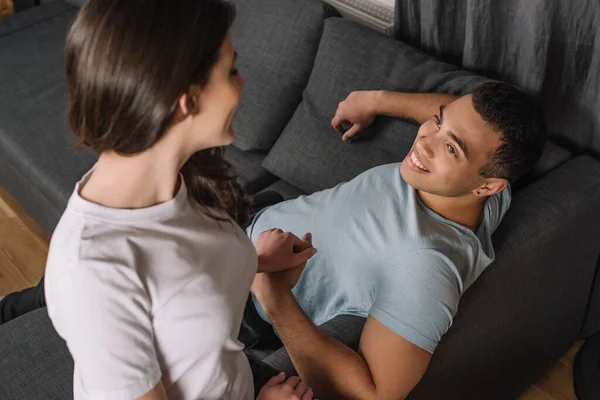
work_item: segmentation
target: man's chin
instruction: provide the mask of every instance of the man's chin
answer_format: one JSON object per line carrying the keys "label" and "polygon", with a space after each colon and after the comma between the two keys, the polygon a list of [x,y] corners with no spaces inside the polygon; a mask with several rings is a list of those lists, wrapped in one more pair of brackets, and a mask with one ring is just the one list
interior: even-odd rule
{"label": "man's chin", "polygon": [[418,180],[418,176],[413,172],[405,159],[400,165],[400,173],[404,181],[411,186],[417,188],[415,184],[419,185],[416,181]]}

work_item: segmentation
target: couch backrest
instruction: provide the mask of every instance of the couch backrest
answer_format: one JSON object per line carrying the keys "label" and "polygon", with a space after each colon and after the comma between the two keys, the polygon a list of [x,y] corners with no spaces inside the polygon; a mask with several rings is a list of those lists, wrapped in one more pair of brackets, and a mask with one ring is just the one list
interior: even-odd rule
{"label": "couch backrest", "polygon": [[410,92],[442,92],[458,94],[468,93],[489,79],[442,62],[405,44],[384,36],[352,21],[338,18],[329,18],[326,22],[313,70],[301,104],[263,164],[266,169],[306,192],[321,190],[351,179],[365,170],[378,165],[402,160],[411,147],[418,129],[417,124],[404,120],[381,117],[355,141],[349,144],[342,142],[340,134],[333,129],[330,123],[339,103],[353,91],[379,89]]}
{"label": "couch backrest", "polygon": [[327,12],[320,0],[233,0],[237,7],[237,16],[232,29],[232,36],[235,48],[238,53],[238,67],[246,82],[240,105],[236,113],[233,123],[236,138],[234,145],[243,150],[269,150],[282,132],[301,100],[303,91],[310,75],[319,44]]}
{"label": "couch backrest", "polygon": [[[330,123],[340,101],[344,100],[352,91],[380,89],[405,92],[440,92],[461,95],[466,94],[490,79],[443,62],[421,51],[346,19],[330,18],[326,22],[313,70],[301,103],[291,120],[265,160],[263,165],[267,170],[302,190],[309,193],[332,187],[341,182],[348,181],[369,168],[383,164],[401,161],[410,149],[420,126],[407,120],[379,117],[372,126],[352,143],[343,143],[340,134],[333,129]],[[549,143],[542,159],[527,181],[543,174],[570,157],[570,153],[554,143]]]}

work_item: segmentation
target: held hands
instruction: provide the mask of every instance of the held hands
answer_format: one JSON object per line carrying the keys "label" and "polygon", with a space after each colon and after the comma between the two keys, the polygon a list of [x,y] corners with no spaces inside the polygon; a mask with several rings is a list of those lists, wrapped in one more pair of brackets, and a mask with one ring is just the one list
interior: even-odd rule
{"label": "held hands", "polygon": [[277,272],[265,273],[257,274],[255,278],[251,289],[267,313],[272,305],[276,305],[280,296],[290,294],[292,290],[298,281],[304,269],[309,258],[317,252],[312,245],[312,236],[309,232],[303,236],[300,246],[296,249],[302,254],[311,254],[307,257],[303,257],[304,261],[297,265],[291,268]]}
{"label": "held hands", "polygon": [[254,244],[257,252],[259,263],[259,272],[277,272],[297,266],[304,263],[316,253],[316,249],[312,247],[312,243],[308,248],[304,242],[290,232],[285,232],[280,229],[271,229],[260,234]]}
{"label": "held hands", "polygon": [[303,382],[296,376],[291,377],[286,381],[284,372],[270,379],[261,390],[256,400],[313,400],[313,391]]}
{"label": "held hands", "polygon": [[[380,92],[374,91],[354,91],[345,100],[340,103],[331,124],[342,135],[342,140],[346,141],[354,136],[374,122],[377,114],[376,109]],[[345,129],[344,124],[352,125],[345,133]]]}

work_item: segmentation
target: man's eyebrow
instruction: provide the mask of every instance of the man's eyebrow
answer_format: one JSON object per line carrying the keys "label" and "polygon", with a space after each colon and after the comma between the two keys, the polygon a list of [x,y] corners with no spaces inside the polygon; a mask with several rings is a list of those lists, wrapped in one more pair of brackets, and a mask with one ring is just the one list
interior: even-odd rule
{"label": "man's eyebrow", "polygon": [[443,121],[443,110],[444,110],[446,106],[445,105],[441,105],[443,106],[440,106],[439,114],[440,121]]}
{"label": "man's eyebrow", "polygon": [[235,65],[235,61],[236,62],[238,57],[238,53],[235,51],[234,50],[234,54],[233,61]]}

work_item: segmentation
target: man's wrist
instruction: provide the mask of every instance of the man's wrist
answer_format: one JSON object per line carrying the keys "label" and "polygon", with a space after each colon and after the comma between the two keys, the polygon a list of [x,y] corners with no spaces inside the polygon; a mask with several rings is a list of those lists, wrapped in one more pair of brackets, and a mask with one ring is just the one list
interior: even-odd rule
{"label": "man's wrist", "polygon": [[382,90],[375,90],[370,92],[371,98],[370,102],[371,104],[371,113],[378,115],[384,114],[385,104],[385,99],[388,91]]}

